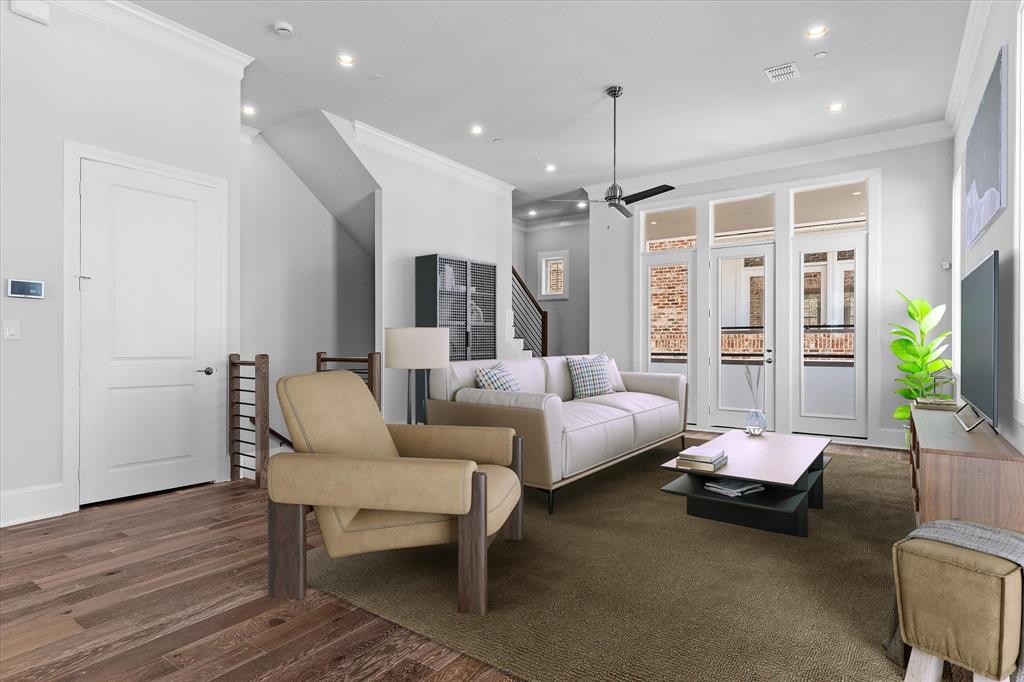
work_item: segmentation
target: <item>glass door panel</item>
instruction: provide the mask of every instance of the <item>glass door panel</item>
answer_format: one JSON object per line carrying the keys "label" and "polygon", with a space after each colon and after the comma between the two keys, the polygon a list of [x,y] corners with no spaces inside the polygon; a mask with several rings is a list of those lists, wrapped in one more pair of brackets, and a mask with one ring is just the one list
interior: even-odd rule
{"label": "glass door panel", "polygon": [[770,429],[774,428],[774,332],[773,245],[744,246],[712,250],[712,329],[714,334],[712,348],[711,425],[727,427],[743,427],[750,409],[760,409],[766,412]]}
{"label": "glass door panel", "polygon": [[801,265],[797,287],[800,313],[797,371],[799,405],[794,411],[794,431],[853,437],[866,437],[865,398],[866,375],[865,340],[863,330],[865,305],[864,290],[865,234],[799,239],[795,241],[794,262]]}
{"label": "glass door panel", "polygon": [[[659,255],[650,259],[646,267],[645,292],[647,324],[646,356],[647,372],[685,374],[689,377],[691,346],[691,280],[693,253],[682,253]],[[692,411],[688,416],[688,422],[696,424]]]}

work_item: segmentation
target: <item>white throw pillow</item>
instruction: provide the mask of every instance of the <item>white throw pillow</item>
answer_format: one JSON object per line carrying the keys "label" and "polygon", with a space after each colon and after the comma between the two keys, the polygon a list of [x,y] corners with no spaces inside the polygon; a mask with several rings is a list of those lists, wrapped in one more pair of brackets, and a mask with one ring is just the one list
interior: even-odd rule
{"label": "white throw pillow", "polygon": [[625,392],[626,388],[615,360],[611,358],[608,358],[607,371],[614,391],[619,392]]}

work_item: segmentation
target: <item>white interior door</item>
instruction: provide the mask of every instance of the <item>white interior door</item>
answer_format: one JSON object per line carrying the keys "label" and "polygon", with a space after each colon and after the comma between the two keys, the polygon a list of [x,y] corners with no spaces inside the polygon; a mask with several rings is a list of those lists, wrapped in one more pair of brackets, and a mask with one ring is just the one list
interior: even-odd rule
{"label": "white interior door", "polygon": [[866,234],[853,232],[816,236],[801,236],[794,239],[792,260],[797,279],[793,287],[796,297],[793,308],[797,312],[794,369],[795,391],[790,391],[794,401],[792,407],[792,430],[798,432],[862,438],[867,436],[866,287]]}
{"label": "white interior door", "polygon": [[773,244],[753,244],[755,245],[715,248],[711,250],[711,384],[710,425],[722,427],[743,427],[750,409],[764,409],[770,430],[774,428],[774,303]]}
{"label": "white interior door", "polygon": [[226,314],[222,309],[224,221],[217,188],[116,165],[85,160],[81,164],[80,427],[80,503],[87,503],[215,480],[222,476],[226,449],[226,384],[224,379]]}

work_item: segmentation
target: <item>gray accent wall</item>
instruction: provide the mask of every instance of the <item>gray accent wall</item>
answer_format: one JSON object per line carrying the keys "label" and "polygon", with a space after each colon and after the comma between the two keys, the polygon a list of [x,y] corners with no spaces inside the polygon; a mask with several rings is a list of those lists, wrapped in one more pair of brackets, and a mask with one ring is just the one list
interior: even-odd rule
{"label": "gray accent wall", "polygon": [[[549,336],[548,355],[584,354],[590,352],[590,226],[586,220],[572,222],[562,222],[555,226],[530,227],[525,233],[525,272],[521,271],[535,297],[540,291],[539,285],[538,254],[551,251],[568,251],[568,300],[551,300],[541,301],[541,305],[549,314]],[[596,352],[604,349],[594,348]]]}
{"label": "gray accent wall", "polygon": [[[282,376],[313,372],[315,353],[364,355],[374,349],[374,280],[373,259],[345,227],[341,226],[327,209],[260,135],[255,137],[251,145],[241,145],[241,213],[242,341],[241,352],[246,358],[257,353],[269,353],[272,385]],[[283,420],[272,388],[271,425],[285,434]],[[373,194],[367,197],[372,212]]]}

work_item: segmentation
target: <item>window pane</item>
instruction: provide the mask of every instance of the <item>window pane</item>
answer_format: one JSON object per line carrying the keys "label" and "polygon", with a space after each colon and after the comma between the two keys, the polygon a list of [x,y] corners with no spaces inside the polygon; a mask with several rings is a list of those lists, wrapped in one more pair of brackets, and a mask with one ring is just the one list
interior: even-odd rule
{"label": "window pane", "polygon": [[650,365],[652,371],[666,373],[686,373],[688,356],[688,266],[684,264],[670,264],[650,267],[649,295],[650,317]]}
{"label": "window pane", "polygon": [[854,250],[806,253],[803,257],[802,289],[803,315],[801,352],[802,356],[802,414],[812,416],[855,417],[856,379],[855,354],[855,272]]}
{"label": "window pane", "polygon": [[725,409],[748,409],[764,407],[764,261],[763,257],[746,258],[724,258],[719,261],[719,344],[721,359],[719,387],[719,407]]}
{"label": "window pane", "polygon": [[683,248],[696,248],[696,210],[694,206],[645,213],[644,222],[645,247],[647,251],[656,251]]}
{"label": "window pane", "polygon": [[859,229],[866,228],[867,190],[867,182],[859,182],[840,186],[802,191],[794,193],[794,232],[799,233]]}
{"label": "window pane", "polygon": [[546,275],[545,279],[546,283],[545,292],[546,295],[560,295],[564,293],[564,259],[560,258],[551,258],[545,260],[545,265]]}
{"label": "window pane", "polygon": [[770,194],[759,197],[734,201],[721,202],[713,204],[714,242],[718,244],[768,240],[774,237],[774,195]]}

